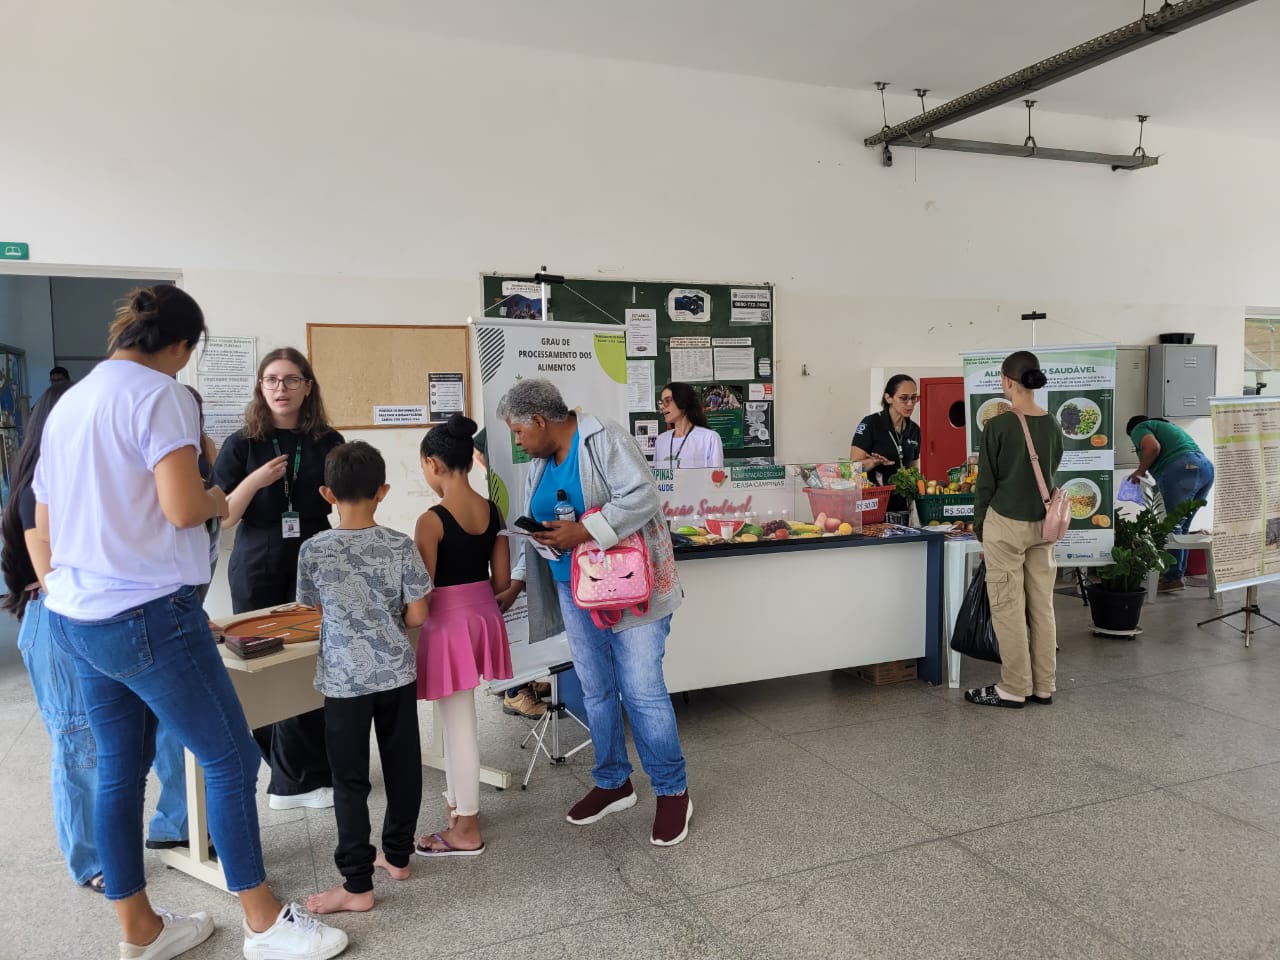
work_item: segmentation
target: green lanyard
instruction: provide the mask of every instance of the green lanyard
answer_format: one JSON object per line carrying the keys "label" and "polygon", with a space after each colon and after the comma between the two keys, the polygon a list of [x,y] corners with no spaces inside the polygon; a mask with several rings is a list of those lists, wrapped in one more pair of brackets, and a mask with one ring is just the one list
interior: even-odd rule
{"label": "green lanyard", "polygon": [[[291,497],[291,482],[296,482],[299,473],[302,455],[302,440],[299,436],[295,452],[292,473],[292,478],[287,470],[283,477],[284,489],[289,512],[294,511]],[[273,437],[273,447],[276,457],[283,455],[277,438]]]}

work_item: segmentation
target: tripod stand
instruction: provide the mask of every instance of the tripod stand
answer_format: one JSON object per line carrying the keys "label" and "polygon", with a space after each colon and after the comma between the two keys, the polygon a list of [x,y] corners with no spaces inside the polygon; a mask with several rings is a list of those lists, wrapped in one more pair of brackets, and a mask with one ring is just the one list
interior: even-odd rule
{"label": "tripod stand", "polygon": [[1258,585],[1246,587],[1246,598],[1244,606],[1236,610],[1199,622],[1196,626],[1201,627],[1209,623],[1217,622],[1241,613],[1245,614],[1245,626],[1241,628],[1231,624],[1227,624],[1244,635],[1246,648],[1250,647],[1253,631],[1252,618],[1256,616],[1266,621],[1268,626],[1280,626],[1280,621],[1273,619],[1262,612],[1258,603]]}
{"label": "tripod stand", "polygon": [[525,749],[530,740],[534,740],[534,750],[520,788],[526,790],[539,755],[544,754],[551,765],[561,764],[591,743],[590,737],[566,752],[561,754],[559,725],[562,713],[574,721],[585,731],[590,732],[586,724],[568,709],[559,696],[559,674],[573,667],[570,662],[552,668],[550,676],[550,702],[544,715],[539,719],[520,744],[521,749]]}

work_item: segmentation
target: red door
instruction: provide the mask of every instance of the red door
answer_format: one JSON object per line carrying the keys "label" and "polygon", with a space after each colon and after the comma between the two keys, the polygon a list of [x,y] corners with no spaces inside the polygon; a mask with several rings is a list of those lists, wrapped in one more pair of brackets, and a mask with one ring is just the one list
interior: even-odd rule
{"label": "red door", "polygon": [[964,380],[960,377],[926,378],[921,381],[920,421],[922,436],[921,470],[927,479],[946,482],[948,469],[966,463]]}

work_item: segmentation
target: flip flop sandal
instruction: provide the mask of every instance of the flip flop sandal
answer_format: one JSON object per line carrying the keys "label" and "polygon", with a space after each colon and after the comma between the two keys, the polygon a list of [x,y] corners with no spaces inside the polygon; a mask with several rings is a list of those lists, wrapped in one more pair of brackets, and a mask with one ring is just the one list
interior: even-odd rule
{"label": "flip flop sandal", "polygon": [[83,886],[99,894],[105,894],[105,880],[102,874],[99,874],[84,883]]}
{"label": "flip flop sandal", "polygon": [[423,843],[415,843],[415,850],[418,855],[430,858],[436,857],[477,856],[484,852],[486,847],[482,844],[478,849],[465,849],[457,848],[444,839],[440,833],[434,833],[429,837],[445,849],[436,850]]}
{"label": "flip flop sandal", "polygon": [[966,701],[979,705],[1019,709],[1025,706],[1025,702],[1005,699],[999,696],[995,685],[967,690],[964,695]]}

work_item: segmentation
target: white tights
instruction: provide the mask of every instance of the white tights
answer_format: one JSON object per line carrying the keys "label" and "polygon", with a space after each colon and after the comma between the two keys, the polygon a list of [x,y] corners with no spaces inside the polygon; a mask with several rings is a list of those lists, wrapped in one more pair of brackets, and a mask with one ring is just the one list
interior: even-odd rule
{"label": "white tights", "polygon": [[476,816],[479,812],[479,787],[480,763],[474,690],[457,691],[437,702],[442,720],[447,791],[446,800],[459,816]]}

